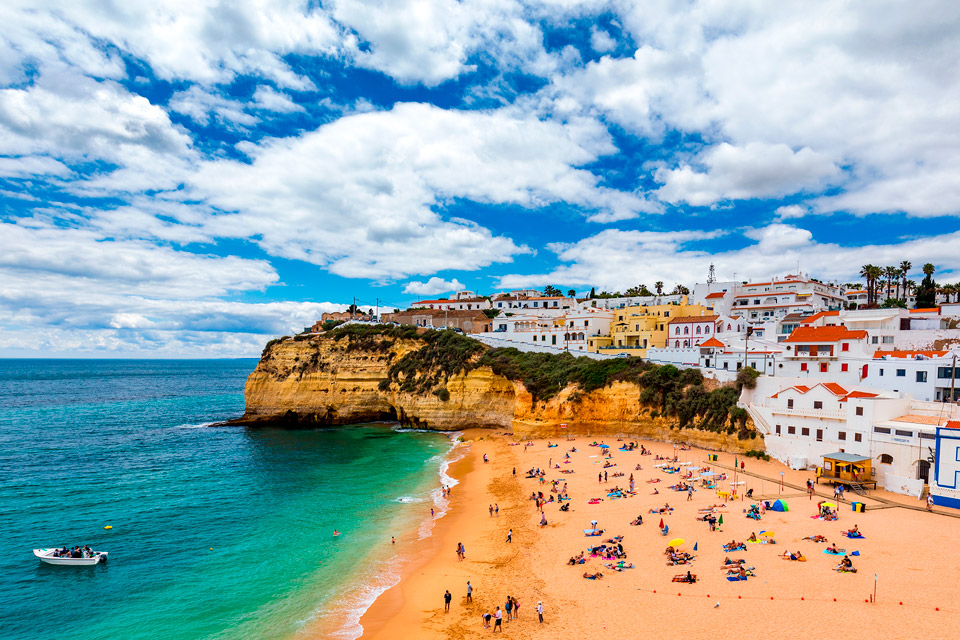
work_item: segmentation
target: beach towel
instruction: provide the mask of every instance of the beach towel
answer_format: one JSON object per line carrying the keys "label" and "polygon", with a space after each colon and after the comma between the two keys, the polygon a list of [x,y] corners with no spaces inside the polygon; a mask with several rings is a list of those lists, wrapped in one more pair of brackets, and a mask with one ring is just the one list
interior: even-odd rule
{"label": "beach towel", "polygon": [[865,537],[861,534],[857,533],[859,534],[854,535],[849,532],[842,532],[842,536],[852,539],[861,539]]}
{"label": "beach towel", "polygon": [[732,576],[727,576],[727,580],[732,582],[735,581],[746,581],[748,577]]}
{"label": "beach towel", "polygon": [[833,549],[825,549],[821,552],[824,554],[833,555],[846,555],[846,553],[845,549],[839,549],[836,551],[831,550]]}
{"label": "beach towel", "polygon": [[596,529],[585,529],[583,533],[587,536],[599,536],[602,534],[602,530]]}

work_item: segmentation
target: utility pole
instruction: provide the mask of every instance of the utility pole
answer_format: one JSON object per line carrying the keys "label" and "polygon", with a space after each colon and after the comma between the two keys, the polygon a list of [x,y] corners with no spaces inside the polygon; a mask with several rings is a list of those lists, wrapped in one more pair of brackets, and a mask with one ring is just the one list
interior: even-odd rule
{"label": "utility pole", "polygon": [[376,298],[376,312],[375,321],[379,322],[380,317],[379,308],[379,298]]}
{"label": "utility pole", "polygon": [[354,295],[353,299],[353,303],[351,307],[351,320],[353,320],[355,316],[356,306],[356,298]]}
{"label": "utility pole", "polygon": [[748,344],[749,338],[753,331],[753,327],[748,326],[746,331],[745,342],[744,360],[743,369],[747,369],[748,348]]}
{"label": "utility pole", "polygon": [[951,382],[950,403],[956,403],[955,391],[956,365],[956,360],[957,356],[954,352],[952,359],[951,378]]}

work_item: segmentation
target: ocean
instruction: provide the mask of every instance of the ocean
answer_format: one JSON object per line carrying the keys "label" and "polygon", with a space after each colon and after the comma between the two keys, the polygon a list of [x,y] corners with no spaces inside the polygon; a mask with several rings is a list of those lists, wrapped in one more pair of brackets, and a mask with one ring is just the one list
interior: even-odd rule
{"label": "ocean", "polygon": [[[430,507],[441,507],[437,492],[452,440],[441,434],[410,432],[386,425],[362,425],[316,430],[294,430],[211,427],[210,423],[242,415],[244,382],[257,360],[157,361],[131,360],[0,360],[0,530],[4,546],[0,559],[0,637],[37,640],[291,638],[319,623],[337,628],[337,637],[354,639],[359,633],[358,616],[379,592],[396,581],[397,549],[390,544],[392,534],[401,542],[430,532]],[[50,566],[34,558],[31,549],[80,544],[110,552],[108,563],[90,567]]]}

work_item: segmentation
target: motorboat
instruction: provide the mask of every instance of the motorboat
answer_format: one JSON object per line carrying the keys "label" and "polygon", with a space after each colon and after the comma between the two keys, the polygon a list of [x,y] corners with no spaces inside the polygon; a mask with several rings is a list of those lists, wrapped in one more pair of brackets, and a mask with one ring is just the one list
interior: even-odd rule
{"label": "motorboat", "polygon": [[101,562],[107,562],[108,552],[102,551],[92,551],[90,557],[81,557],[77,558],[68,556],[62,557],[55,555],[60,549],[33,549],[34,555],[42,561],[46,563],[57,565],[69,565],[80,566],[95,565]]}

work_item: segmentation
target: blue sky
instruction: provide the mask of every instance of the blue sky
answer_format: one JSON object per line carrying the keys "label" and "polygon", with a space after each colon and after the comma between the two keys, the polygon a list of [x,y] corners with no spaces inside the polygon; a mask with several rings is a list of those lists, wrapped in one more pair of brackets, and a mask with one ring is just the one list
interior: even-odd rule
{"label": "blue sky", "polygon": [[463,287],[485,292],[550,284],[585,291],[703,281],[712,262],[720,279],[764,278],[801,269],[826,280],[853,281],[863,263],[886,265],[933,262],[940,281],[960,282],[960,52],[960,5],[953,2],[844,2],[472,0],[157,2],[14,2],[0,9],[0,356],[208,357],[257,355],[265,339],[299,329],[351,300],[394,307]]}

